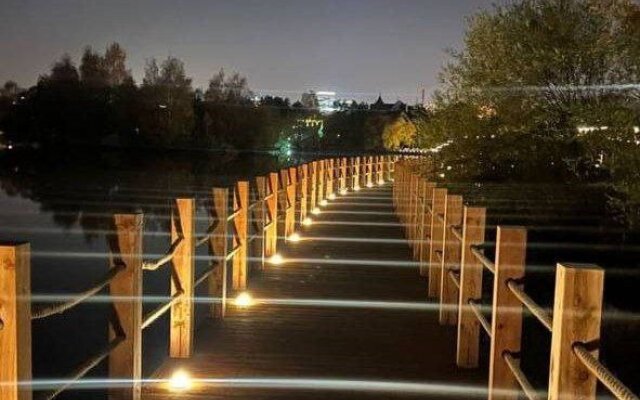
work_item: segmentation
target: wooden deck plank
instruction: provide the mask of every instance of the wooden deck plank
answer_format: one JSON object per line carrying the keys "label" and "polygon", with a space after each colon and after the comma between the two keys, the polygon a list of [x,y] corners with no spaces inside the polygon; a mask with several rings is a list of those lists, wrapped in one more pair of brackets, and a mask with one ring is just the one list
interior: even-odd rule
{"label": "wooden deck plank", "polygon": [[[407,243],[401,240],[402,232],[393,213],[390,188],[384,187],[350,194],[331,203],[320,216],[313,217],[320,222],[302,231],[303,237],[314,237],[319,239],[288,244],[280,251],[286,259],[302,259],[276,267],[269,266],[259,275],[254,274],[249,283],[249,290],[255,299],[302,300],[311,304],[274,304],[268,301],[245,309],[230,308],[226,319],[222,323],[211,320],[203,322],[196,333],[194,357],[184,360],[167,360],[155,374],[154,378],[167,379],[177,368],[182,368],[198,379],[241,378],[260,378],[412,382],[433,385],[473,385],[486,389],[486,374],[481,372],[459,370],[455,365],[455,328],[439,326],[437,303],[431,311],[384,308],[399,302],[427,304],[426,282],[420,276]],[[314,389],[305,386],[292,389],[242,388],[212,384],[196,387],[185,393],[171,393],[159,386],[145,386],[143,398],[151,400],[178,399],[315,399],[370,398],[385,399],[403,397],[464,399],[473,398],[474,394],[445,395],[441,387],[433,386],[433,393],[408,394],[398,391],[391,392]],[[349,211],[371,211],[379,214],[348,213]],[[371,222],[383,223],[375,226],[358,224]],[[333,225],[332,220],[350,224]],[[316,305],[315,300],[325,301]]]}

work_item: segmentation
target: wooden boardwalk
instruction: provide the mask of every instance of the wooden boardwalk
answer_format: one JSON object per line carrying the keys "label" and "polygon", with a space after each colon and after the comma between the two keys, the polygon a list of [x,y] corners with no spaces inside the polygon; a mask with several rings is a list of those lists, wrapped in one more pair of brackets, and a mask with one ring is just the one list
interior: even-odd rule
{"label": "wooden boardwalk", "polygon": [[[264,272],[253,275],[249,282],[249,291],[258,303],[244,310],[231,305],[224,321],[208,320],[196,329],[195,354],[191,359],[166,361],[153,377],[167,380],[177,369],[185,369],[195,380],[210,379],[214,381],[197,384],[186,392],[172,392],[162,385],[145,385],[142,399],[318,399],[391,398],[466,399],[475,397],[473,393],[445,395],[440,385],[486,387],[486,373],[481,370],[465,370],[457,368],[455,362],[455,327],[439,326],[437,311],[429,310],[425,280],[421,278],[392,207],[391,189],[388,185],[339,197],[324,208],[322,214],[314,217],[315,223],[301,232],[306,240],[281,246],[279,251],[288,262],[279,266],[267,266]],[[407,386],[389,386],[381,383],[420,383],[418,393],[408,393],[403,390]],[[248,388],[246,379],[261,379],[259,387]],[[412,309],[405,304],[419,305],[421,309]]]}

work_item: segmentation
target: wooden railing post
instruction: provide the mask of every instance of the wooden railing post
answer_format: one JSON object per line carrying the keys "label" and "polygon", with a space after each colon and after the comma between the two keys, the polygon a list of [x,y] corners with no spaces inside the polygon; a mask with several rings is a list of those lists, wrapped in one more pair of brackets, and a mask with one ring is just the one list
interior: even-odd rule
{"label": "wooden railing post", "polygon": [[458,293],[458,289],[449,276],[449,271],[456,271],[459,267],[461,248],[461,244],[453,233],[452,228],[459,228],[462,222],[462,214],[463,200],[462,196],[454,195],[447,195],[445,210],[445,228],[443,252],[443,259],[441,275],[440,310],[440,323],[446,325],[455,325],[457,321]]}
{"label": "wooden railing post", "polygon": [[326,181],[325,187],[326,191],[325,198],[330,198],[334,191],[334,176],[335,170],[334,159],[329,159],[325,161],[325,165]]}
{"label": "wooden railing post", "polygon": [[233,220],[235,233],[232,241],[233,249],[240,248],[233,258],[233,262],[232,281],[234,290],[245,290],[247,286],[247,259],[248,213],[248,204],[249,182],[245,181],[238,181],[236,185],[233,198],[233,210],[239,212]]}
{"label": "wooden railing post", "polygon": [[317,205],[321,205],[323,200],[325,199],[325,193],[324,186],[326,178],[326,173],[325,169],[326,165],[326,160],[318,160],[317,181]]}
{"label": "wooden railing post", "polygon": [[492,330],[489,372],[489,400],[495,400],[518,399],[519,385],[503,357],[506,352],[519,353],[521,344],[522,318],[522,305],[508,287],[508,281],[513,280],[519,281],[524,277],[527,234],[526,229],[513,227],[502,227],[498,226],[497,231],[492,316],[491,326]]}
{"label": "wooden railing post", "polygon": [[347,162],[347,158],[343,158],[341,159],[340,172],[340,194],[342,194],[346,193],[347,189],[347,173],[348,167]]}
{"label": "wooden railing post", "polygon": [[318,175],[317,171],[318,171],[318,161],[313,161],[310,165],[309,173],[310,173],[308,185],[309,191],[309,211],[312,212],[317,206],[317,188],[318,182],[317,184]]}
{"label": "wooden railing post", "polygon": [[265,258],[269,258],[276,254],[277,250],[278,228],[278,194],[279,190],[278,183],[278,173],[273,172],[268,175],[268,185],[266,205],[267,217],[267,226],[265,229]]}
{"label": "wooden railing post", "polygon": [[29,383],[32,377],[31,308],[30,257],[30,245],[26,243],[13,245],[0,245],[0,321],[1,325],[0,330],[0,400],[31,400],[32,392]]}
{"label": "wooden railing post", "polygon": [[376,164],[377,166],[377,184],[382,186],[385,182],[384,175],[384,165],[383,160],[384,156],[380,155],[381,156],[377,156]]}
{"label": "wooden railing post", "polygon": [[469,301],[481,299],[482,292],[482,279],[483,267],[472,252],[472,246],[484,243],[485,239],[486,208],[464,207],[463,237],[461,263],[457,345],[456,361],[458,366],[464,368],[474,368],[478,366],[479,356],[480,325],[469,305]]}
{"label": "wooden railing post", "polygon": [[373,158],[372,156],[368,156],[367,158],[366,156],[366,166],[367,170],[366,179],[366,186],[368,187],[372,187],[373,185]]}
{"label": "wooden railing post", "polygon": [[288,170],[288,174],[286,190],[287,202],[287,206],[285,228],[285,237],[287,238],[295,232],[296,214],[296,199],[297,177],[297,167],[290,167]]}
{"label": "wooden railing post", "polygon": [[424,185],[423,179],[416,175],[413,184],[415,185],[414,190],[413,224],[412,234],[413,260],[419,260],[420,247],[421,241],[420,237],[422,233],[422,219],[424,203],[423,191]]}
{"label": "wooden railing post", "polygon": [[214,188],[212,192],[213,208],[210,223],[215,226],[210,238],[211,250],[213,261],[216,265],[216,269],[209,281],[209,293],[212,298],[220,301],[213,301],[210,308],[210,313],[211,317],[220,319],[224,318],[226,310],[227,284],[227,264],[226,257],[228,253],[228,210],[229,190],[226,188]]}
{"label": "wooden railing post", "polygon": [[428,296],[432,298],[440,297],[440,285],[441,261],[439,257],[442,257],[444,230],[444,225],[441,219],[444,215],[446,198],[447,194],[447,189],[441,189],[437,188],[433,190],[432,211],[430,250],[430,255],[428,269]]}
{"label": "wooden railing post", "polygon": [[194,306],[193,302],[195,269],[195,199],[176,199],[176,216],[172,212],[171,235],[171,242],[175,242],[182,234],[183,240],[174,254],[172,261],[177,279],[179,281],[180,287],[172,280],[171,292],[172,296],[181,289],[183,293],[182,298],[171,307],[170,330],[170,357],[175,358],[187,358],[192,355],[193,345],[194,319]]}
{"label": "wooden railing post", "polygon": [[423,201],[423,205],[420,216],[420,222],[422,231],[419,237],[421,241],[420,247],[421,247],[419,254],[420,272],[421,276],[428,276],[428,265],[430,258],[431,222],[432,224],[431,214],[428,209],[428,206],[431,207],[433,203],[433,193],[436,186],[435,183],[424,181],[422,191]]}
{"label": "wooden railing post", "polygon": [[554,301],[550,365],[549,400],[582,399],[595,399],[597,380],[576,356],[573,350],[574,344],[578,343],[594,347],[593,354],[596,358],[598,353],[597,348],[600,337],[600,328],[601,324],[604,280],[604,270],[594,265],[580,265],[558,264],[556,274],[555,297]]}
{"label": "wooden railing post", "polygon": [[361,174],[362,170],[361,163],[361,157],[355,157],[354,163],[353,182],[353,189],[356,190],[360,189],[361,185]]}
{"label": "wooden railing post", "polygon": [[142,279],[142,262],[143,214],[114,215],[116,235],[111,241],[110,269],[122,265],[126,268],[112,280],[109,286],[109,293],[113,300],[112,315],[110,316],[109,341],[124,337],[123,341],[112,351],[109,357],[109,378],[131,381],[131,385],[120,387],[115,386],[109,389],[109,400],[138,400],[141,396],[140,380],[142,375],[142,299],[143,292]]}
{"label": "wooden railing post", "polygon": [[298,193],[300,201],[300,214],[299,212],[300,217],[299,221],[302,226],[304,221],[307,216],[308,210],[308,186],[309,166],[310,165],[306,163],[298,167],[299,190]]}

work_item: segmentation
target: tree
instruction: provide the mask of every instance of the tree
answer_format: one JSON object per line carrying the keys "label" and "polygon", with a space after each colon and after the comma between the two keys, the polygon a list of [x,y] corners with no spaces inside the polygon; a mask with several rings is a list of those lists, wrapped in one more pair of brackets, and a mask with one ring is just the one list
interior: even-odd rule
{"label": "tree", "polygon": [[16,97],[22,90],[15,81],[9,80],[5,82],[5,83],[0,90],[0,97],[4,97],[10,99]]}
{"label": "tree", "polygon": [[48,76],[41,77],[41,80],[56,84],[77,84],[80,80],[78,71],[73,62],[68,54],[64,54],[59,61],[55,62]]}
{"label": "tree", "polygon": [[218,73],[210,80],[208,88],[205,94],[205,100],[211,102],[235,104],[245,103],[249,103],[253,94],[249,88],[247,78],[236,72],[231,76],[227,78],[223,69],[220,69]]}
{"label": "tree", "polygon": [[[638,88],[627,84],[636,83],[640,77],[640,59],[637,55],[638,31],[637,24],[640,6],[629,0],[523,0],[478,13],[469,19],[462,51],[452,52],[453,58],[441,75],[442,85],[434,100],[435,108],[431,122],[420,129],[420,134],[440,138],[442,143],[453,141],[445,153],[461,162],[484,160],[483,164],[471,169],[472,174],[494,174],[499,171],[503,177],[535,171],[537,176],[544,176],[544,171],[553,171],[570,159],[583,159],[599,152],[584,147],[591,146],[578,131],[579,126],[608,126],[607,136],[614,132],[631,131],[633,120],[638,121]],[[556,171],[549,176],[564,176]],[[487,140],[490,146],[478,145]]]}
{"label": "tree", "polygon": [[109,86],[116,86],[124,84],[131,79],[131,73],[126,67],[126,53],[122,47],[118,43],[114,42],[107,47],[104,58],[104,67],[106,71]]}
{"label": "tree", "polygon": [[107,71],[105,67],[105,62],[104,58],[90,47],[86,47],[81,60],[80,69],[80,77],[82,82],[89,87],[104,87],[109,84]]}
{"label": "tree", "polygon": [[186,75],[183,62],[175,57],[169,57],[159,66],[155,59],[148,60],[145,70],[145,75],[141,90],[142,100],[142,109],[140,117],[141,133],[153,141],[168,144],[184,144],[191,136],[194,125],[194,111],[193,106],[195,98],[190,79]]}

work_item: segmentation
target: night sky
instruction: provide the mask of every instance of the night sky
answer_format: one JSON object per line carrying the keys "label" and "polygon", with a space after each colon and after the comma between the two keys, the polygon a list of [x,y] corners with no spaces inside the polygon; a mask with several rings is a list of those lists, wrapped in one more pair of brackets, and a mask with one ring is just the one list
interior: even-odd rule
{"label": "night sky", "polygon": [[120,42],[129,53],[129,65],[137,81],[141,80],[145,59],[152,57],[161,59],[171,55],[181,58],[196,87],[205,87],[208,80],[219,68],[238,71],[248,76],[251,88],[258,93],[281,94],[297,99],[304,90],[334,90],[343,98],[374,99],[380,91],[389,101],[399,98],[414,102],[420,85],[430,92],[437,83],[437,74],[446,58],[444,48],[460,46],[464,27],[464,17],[483,7],[489,7],[493,0],[183,0],[0,0],[0,83],[12,78],[24,87],[35,83],[38,75],[46,72],[56,58],[66,52],[77,60],[86,44],[102,51],[108,42]]}

